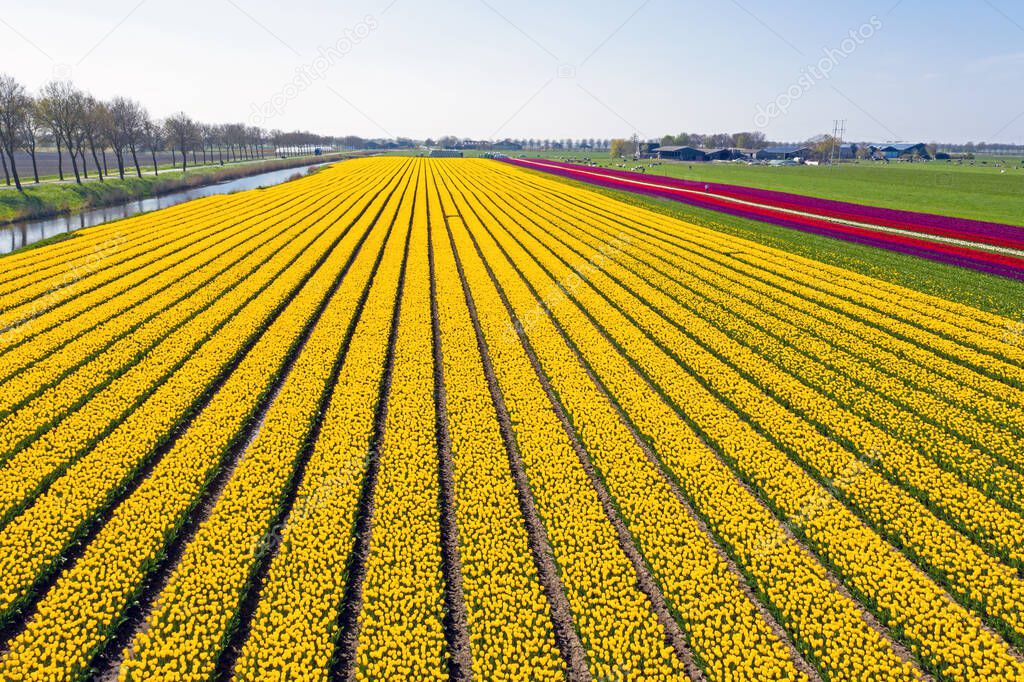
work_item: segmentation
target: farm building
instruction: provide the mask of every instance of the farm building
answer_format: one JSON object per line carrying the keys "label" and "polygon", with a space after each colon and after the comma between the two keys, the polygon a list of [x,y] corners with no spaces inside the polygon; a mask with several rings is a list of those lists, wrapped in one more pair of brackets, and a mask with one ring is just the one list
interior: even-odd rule
{"label": "farm building", "polygon": [[785,145],[781,146],[769,147],[759,150],[754,156],[759,160],[785,160],[805,157],[810,153],[810,149],[806,146],[794,145]]}
{"label": "farm building", "polygon": [[687,146],[660,146],[650,150],[661,159],[669,159],[685,161],[701,161],[705,160],[705,151],[698,148]]}
{"label": "farm building", "polygon": [[704,150],[704,156],[706,161],[730,161],[739,159],[749,158],[742,150],[734,148],[722,148],[720,149],[712,149]]}
{"label": "farm building", "polygon": [[877,145],[873,145],[872,150],[878,152],[886,158],[890,159],[907,158],[918,156],[924,158],[929,157],[925,143],[895,143],[897,144]]}
{"label": "farm building", "polygon": [[438,158],[460,158],[464,156],[463,152],[459,150],[449,149],[431,149],[428,155],[429,157]]}

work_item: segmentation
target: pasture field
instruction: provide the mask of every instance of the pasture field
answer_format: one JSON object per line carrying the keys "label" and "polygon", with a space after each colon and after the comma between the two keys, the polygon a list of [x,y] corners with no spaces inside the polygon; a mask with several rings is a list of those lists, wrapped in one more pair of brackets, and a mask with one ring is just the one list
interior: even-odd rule
{"label": "pasture field", "polygon": [[722,680],[1024,680],[1024,323],[686,221],[536,173],[484,159],[354,159],[277,187],[204,199],[80,232],[77,237],[0,259],[0,679]]}
{"label": "pasture field", "polygon": [[1006,166],[998,169],[991,160],[987,165],[964,166],[938,161],[919,163],[888,163],[864,161],[827,166],[776,167],[756,165],[709,163],[702,164],[665,163],[652,169],[652,173],[701,181],[731,183],[891,208],[1020,225],[1024,225],[1024,213],[1020,208],[1024,193],[1024,171],[1019,160],[1005,160]]}

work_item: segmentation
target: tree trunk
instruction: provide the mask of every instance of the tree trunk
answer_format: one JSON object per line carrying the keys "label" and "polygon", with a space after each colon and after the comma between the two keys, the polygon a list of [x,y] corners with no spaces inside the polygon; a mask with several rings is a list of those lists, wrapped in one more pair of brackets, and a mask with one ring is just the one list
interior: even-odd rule
{"label": "tree trunk", "polygon": [[159,175],[157,160],[155,150],[151,149],[151,153],[154,175]]}
{"label": "tree trunk", "polygon": [[39,184],[40,180],[39,179],[37,164],[37,159],[36,150],[34,146],[30,152],[31,159],[32,163],[34,180],[35,184]]}
{"label": "tree trunk", "polygon": [[137,174],[138,178],[142,178],[142,174],[137,157],[136,150],[134,144],[129,144],[129,147]]}
{"label": "tree trunk", "polygon": [[5,184],[10,187],[11,181],[6,159],[6,155],[0,153],[0,162],[2,165],[5,177]]}
{"label": "tree trunk", "polygon": [[187,152],[183,147],[182,152],[182,173],[185,174],[187,169]]}
{"label": "tree trunk", "polygon": [[86,159],[83,148],[80,145],[77,152],[81,163],[82,172],[85,179],[89,178]]}
{"label": "tree trunk", "polygon": [[104,180],[104,175],[95,146],[91,141],[90,143],[90,148],[91,152],[97,171],[99,179],[102,183]]}
{"label": "tree trunk", "polygon": [[119,148],[115,148],[115,156],[117,161],[119,176],[121,180],[125,179],[124,163],[124,159],[123,150]]}
{"label": "tree trunk", "polygon": [[193,166],[197,165],[196,154],[194,147],[191,151]]}
{"label": "tree trunk", "polygon": [[223,146],[219,144],[218,148],[218,152],[220,164],[222,166],[224,165]]}
{"label": "tree trunk", "polygon": [[55,136],[56,143],[58,156],[58,162],[59,178],[62,182],[64,180],[63,163],[61,144],[59,136]]}
{"label": "tree trunk", "polygon": [[105,175],[109,176],[108,164],[107,159],[105,147],[101,148],[101,157],[103,161],[103,171]]}
{"label": "tree trunk", "polygon": [[13,149],[8,149],[7,153],[10,160],[11,171],[13,175],[14,182],[16,187],[19,192],[24,193],[17,169],[13,151]]}

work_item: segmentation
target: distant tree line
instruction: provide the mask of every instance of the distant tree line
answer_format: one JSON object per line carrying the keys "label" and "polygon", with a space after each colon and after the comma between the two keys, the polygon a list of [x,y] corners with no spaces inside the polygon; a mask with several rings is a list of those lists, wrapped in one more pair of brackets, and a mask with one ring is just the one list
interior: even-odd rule
{"label": "distant tree line", "polygon": [[735,133],[716,133],[712,134],[690,133],[683,132],[676,135],[666,135],[661,138],[660,142],[662,146],[685,146],[709,149],[733,148],[746,149],[760,149],[770,145],[764,133],[759,131],[746,131]]}
{"label": "distant tree line", "polygon": [[1024,145],[1017,144],[978,142],[969,141],[962,144],[953,144],[945,143],[936,145],[940,151],[967,154],[996,155],[1024,155]]}
{"label": "distant tree line", "polygon": [[268,143],[276,148],[333,144],[335,139],[303,131],[285,132],[246,125],[242,123],[210,124],[197,121],[182,111],[161,120],[153,118],[143,105],[134,100],[118,96],[104,102],[66,81],[51,81],[35,96],[11,76],[0,74],[0,159],[6,183],[23,190],[21,177],[15,159],[15,153],[23,152],[31,158],[33,182],[39,183],[37,155],[41,148],[56,148],[60,180],[65,178],[64,156],[68,156],[75,181],[79,183],[93,171],[100,182],[115,173],[123,180],[128,172],[142,177],[142,165],[148,162],[158,174],[157,152],[170,151],[173,165],[180,163],[183,172],[191,164],[221,163],[264,158]]}

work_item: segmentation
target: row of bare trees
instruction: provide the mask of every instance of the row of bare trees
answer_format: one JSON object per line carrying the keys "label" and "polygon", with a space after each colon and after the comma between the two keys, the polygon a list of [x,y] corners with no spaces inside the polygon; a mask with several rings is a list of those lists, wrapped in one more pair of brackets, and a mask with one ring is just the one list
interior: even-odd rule
{"label": "row of bare trees", "polygon": [[[323,138],[309,133],[270,131],[240,123],[215,125],[202,123],[181,112],[160,121],[153,118],[140,102],[123,97],[101,101],[66,81],[48,82],[36,96],[11,76],[0,74],[0,156],[6,181],[24,191],[14,154],[23,152],[31,158],[34,183],[40,183],[36,153],[44,146],[56,148],[60,180],[65,178],[64,157],[69,157],[75,182],[89,179],[90,167],[100,181],[116,172],[122,180],[127,173],[143,174],[139,158],[147,153],[154,173],[159,174],[157,151],[171,151],[173,166],[179,162],[184,173],[191,164],[221,163],[264,158],[267,142],[319,144]],[[117,171],[108,166],[108,151],[113,157]]]}

